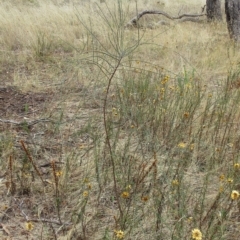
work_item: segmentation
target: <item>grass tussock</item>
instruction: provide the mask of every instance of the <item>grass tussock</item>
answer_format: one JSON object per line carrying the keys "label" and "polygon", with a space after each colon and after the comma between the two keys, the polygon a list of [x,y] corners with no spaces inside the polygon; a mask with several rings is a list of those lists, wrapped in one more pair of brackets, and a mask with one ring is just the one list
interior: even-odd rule
{"label": "grass tussock", "polygon": [[[218,24],[169,21],[168,25],[148,25],[160,20],[162,16],[147,17],[140,20],[140,29],[127,29],[126,24],[136,13],[136,9],[160,8],[172,15],[177,15],[180,9],[186,13],[199,12],[202,6],[198,1],[182,1],[172,4],[166,1],[136,5],[133,1],[65,1],[16,1],[12,3],[1,1],[0,10],[0,40],[2,48],[0,53],[1,75],[5,79],[0,87],[1,112],[0,157],[1,231],[0,238],[37,239],[183,239],[230,239],[239,239],[240,184],[239,177],[240,171],[239,148],[240,140],[238,120],[240,116],[239,104],[240,100],[239,83],[240,76],[238,46],[229,40],[225,23]],[[4,96],[11,93],[13,97],[6,104]]]}

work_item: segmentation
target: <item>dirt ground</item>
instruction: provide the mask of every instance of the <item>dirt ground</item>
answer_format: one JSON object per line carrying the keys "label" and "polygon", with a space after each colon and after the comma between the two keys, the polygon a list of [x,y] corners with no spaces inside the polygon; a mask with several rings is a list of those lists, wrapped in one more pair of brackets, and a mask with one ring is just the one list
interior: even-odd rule
{"label": "dirt ground", "polygon": [[23,93],[16,88],[16,87],[7,86],[5,87],[0,87],[0,114],[1,118],[7,119],[9,117],[15,117],[20,118],[35,112],[43,111],[46,105],[44,104],[50,100],[50,95],[45,93],[32,93],[34,92]]}
{"label": "dirt ground", "polygon": [[[23,140],[28,148],[32,146],[29,141],[29,136],[20,125],[25,121],[30,122],[38,121],[47,109],[51,100],[53,99],[53,93],[45,92],[23,92],[16,87],[3,83],[0,87],[0,130],[3,134],[4,139],[5,133],[10,131],[11,133],[16,135],[16,139],[13,141],[14,145],[14,149],[20,150],[21,154],[24,154],[20,144],[19,139]],[[28,178],[24,179],[25,183],[18,180],[17,185],[17,193],[14,198],[5,194],[9,185],[6,168],[0,170],[0,187],[1,191],[0,218],[0,239],[35,239],[30,237],[25,229],[25,221],[22,216],[23,212],[30,215],[30,209],[32,209],[34,204],[41,204],[42,199],[39,195],[40,202],[36,202],[35,197],[31,195],[29,191],[25,191],[25,186],[28,186]],[[42,168],[41,174],[45,174],[44,177],[45,179],[49,178],[49,167],[45,167],[46,160],[41,151],[39,158],[33,158],[37,162],[38,168],[42,163],[45,168]],[[37,126],[30,131],[36,133],[38,130]],[[18,155],[13,161],[21,162]],[[41,142],[42,138],[40,136],[36,142],[36,143]],[[49,150],[44,150],[50,154],[52,153],[52,148]],[[45,211],[51,212],[46,205]],[[7,149],[3,155],[8,155]],[[6,162],[8,157],[3,157]],[[19,187],[22,188],[23,191],[19,191]],[[20,208],[20,202],[24,206]],[[18,237],[16,237],[16,230],[18,233]],[[5,144],[3,140],[1,144]]]}

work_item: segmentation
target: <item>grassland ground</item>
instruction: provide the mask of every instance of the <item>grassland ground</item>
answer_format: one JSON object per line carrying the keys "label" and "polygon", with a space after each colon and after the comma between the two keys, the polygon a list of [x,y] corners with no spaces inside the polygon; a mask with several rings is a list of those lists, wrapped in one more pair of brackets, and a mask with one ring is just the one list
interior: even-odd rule
{"label": "grassland ground", "polygon": [[239,218],[240,204],[240,161],[239,157],[240,139],[239,122],[240,82],[239,67],[240,61],[239,46],[229,39],[225,21],[218,23],[208,23],[203,16],[199,22],[183,22],[170,20],[160,15],[144,16],[139,22],[139,28],[126,28],[126,23],[140,11],[148,9],[162,10],[173,16],[185,13],[200,14],[205,1],[182,0],[177,2],[161,1],[123,1],[62,1],[14,0],[10,2],[2,0],[0,4],[0,194],[0,239],[7,239],[157,239],[171,240],[190,239],[226,239],[237,240],[240,236],[240,222]]}

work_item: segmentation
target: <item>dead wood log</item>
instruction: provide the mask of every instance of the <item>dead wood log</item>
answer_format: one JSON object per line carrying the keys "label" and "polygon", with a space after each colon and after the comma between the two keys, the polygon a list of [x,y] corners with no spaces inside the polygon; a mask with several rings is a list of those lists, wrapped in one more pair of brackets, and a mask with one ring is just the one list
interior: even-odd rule
{"label": "dead wood log", "polygon": [[165,17],[170,19],[173,20],[181,19],[185,18],[185,17],[189,19],[190,18],[194,18],[199,17],[206,16],[206,14],[183,14],[176,17],[174,17],[163,11],[159,10],[145,10],[141,12],[138,15],[133,18],[127,23],[126,27],[136,27],[138,26],[138,22],[141,17],[147,14],[156,14],[165,16]]}

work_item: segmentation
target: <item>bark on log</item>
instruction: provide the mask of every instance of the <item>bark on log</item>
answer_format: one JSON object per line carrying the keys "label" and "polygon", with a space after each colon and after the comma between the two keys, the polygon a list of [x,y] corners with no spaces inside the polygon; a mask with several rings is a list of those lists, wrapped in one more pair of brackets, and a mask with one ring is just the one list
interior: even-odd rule
{"label": "bark on log", "polygon": [[231,39],[235,39],[234,40],[239,42],[240,40],[240,0],[225,0],[225,9],[227,25],[229,34]]}
{"label": "bark on log", "polygon": [[206,0],[206,7],[207,17],[208,21],[221,20],[222,20],[221,3],[221,1],[219,0]]}

